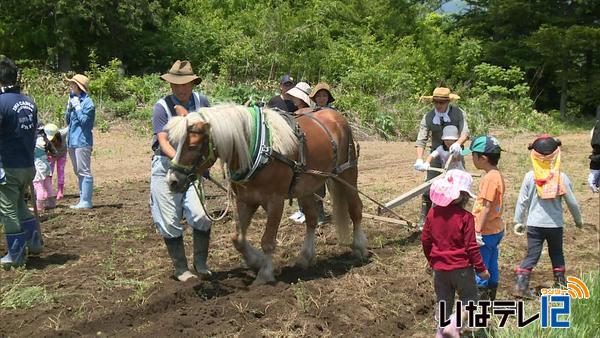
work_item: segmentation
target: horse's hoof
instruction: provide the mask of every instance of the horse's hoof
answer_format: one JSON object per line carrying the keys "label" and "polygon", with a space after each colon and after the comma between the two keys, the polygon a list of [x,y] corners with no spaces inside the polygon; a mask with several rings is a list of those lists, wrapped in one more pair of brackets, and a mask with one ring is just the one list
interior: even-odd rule
{"label": "horse's hoof", "polygon": [[298,257],[294,265],[296,268],[305,269],[306,269],[315,264],[315,260],[313,259],[307,259],[304,257]]}
{"label": "horse's hoof", "polygon": [[369,255],[367,248],[363,247],[353,247],[352,249],[353,255],[357,258],[361,260],[365,260],[368,259]]}
{"label": "horse's hoof", "polygon": [[271,285],[276,283],[276,280],[273,278],[260,278],[258,277],[252,282],[251,287],[254,287],[268,284]]}

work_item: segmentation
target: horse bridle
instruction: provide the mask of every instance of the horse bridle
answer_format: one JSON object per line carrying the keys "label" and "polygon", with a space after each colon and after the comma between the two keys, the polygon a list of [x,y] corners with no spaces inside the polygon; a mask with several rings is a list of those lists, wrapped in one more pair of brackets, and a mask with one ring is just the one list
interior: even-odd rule
{"label": "horse bridle", "polygon": [[[198,150],[197,150],[201,155],[194,161],[192,165],[188,166],[179,164],[173,160],[171,162],[171,170],[178,172],[186,176],[187,181],[186,186],[194,182],[198,179],[197,173],[197,169],[202,166],[208,163],[216,161],[213,142],[209,134],[205,131],[199,131],[194,129],[193,126],[187,127],[187,133],[190,134],[190,133],[202,135],[207,135],[207,137],[202,141]],[[204,155],[206,148],[208,148],[206,156]]]}

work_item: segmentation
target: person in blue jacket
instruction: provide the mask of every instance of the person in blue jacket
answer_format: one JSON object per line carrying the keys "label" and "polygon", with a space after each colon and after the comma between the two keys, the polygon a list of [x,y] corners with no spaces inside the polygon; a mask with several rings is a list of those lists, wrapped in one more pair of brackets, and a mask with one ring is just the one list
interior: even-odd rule
{"label": "person in blue jacket", "polygon": [[80,200],[78,204],[69,207],[73,209],[89,209],[93,207],[92,201],[93,187],[93,178],[91,170],[91,155],[93,147],[93,129],[95,118],[95,106],[89,94],[89,84],[90,80],[85,76],[81,74],[77,74],[67,80],[70,86],[70,95],[65,116],[69,136],[67,145],[73,168],[79,182]]}
{"label": "person in blue jacket", "polygon": [[3,166],[4,178],[0,184],[0,222],[3,224],[7,243],[7,254],[0,259],[3,268],[9,268],[25,264],[28,248],[30,254],[37,254],[41,252],[43,244],[37,221],[28,208],[24,199],[24,193],[28,190],[35,175],[34,162],[34,152],[37,129],[37,108],[32,99],[20,93],[20,89],[17,82],[18,69],[14,62],[4,55],[0,55],[0,156]]}

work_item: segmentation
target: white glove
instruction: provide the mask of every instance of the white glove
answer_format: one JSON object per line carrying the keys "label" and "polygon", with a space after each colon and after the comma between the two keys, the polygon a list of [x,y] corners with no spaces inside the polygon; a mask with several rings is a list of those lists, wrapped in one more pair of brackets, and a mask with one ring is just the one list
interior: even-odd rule
{"label": "white glove", "polygon": [[417,170],[421,170],[422,167],[424,162],[422,162],[424,161],[420,158],[416,160],[414,164],[414,169]]}
{"label": "white glove", "polygon": [[483,241],[483,237],[480,233],[476,233],[476,241],[477,243],[480,247],[485,245],[485,242]]}
{"label": "white glove", "polygon": [[588,184],[593,192],[596,193],[599,191],[600,179],[600,170],[597,170],[591,169],[589,174],[588,177]]}
{"label": "white glove", "polygon": [[423,162],[423,163],[418,170],[423,171],[427,171],[429,169],[430,165],[430,163],[428,162]]}
{"label": "white glove", "polygon": [[0,168],[0,184],[5,184],[6,182],[6,174],[4,169],[2,168]]}
{"label": "white glove", "polygon": [[514,233],[520,236],[524,235],[526,233],[526,229],[525,225],[521,223],[516,223],[513,229]]}
{"label": "white glove", "polygon": [[462,150],[461,145],[457,142],[456,142],[452,144],[449,149],[449,152],[455,155],[460,155],[460,154]]}
{"label": "white glove", "polygon": [[80,100],[78,96],[75,96],[69,99],[69,105],[76,110],[80,110],[81,108]]}

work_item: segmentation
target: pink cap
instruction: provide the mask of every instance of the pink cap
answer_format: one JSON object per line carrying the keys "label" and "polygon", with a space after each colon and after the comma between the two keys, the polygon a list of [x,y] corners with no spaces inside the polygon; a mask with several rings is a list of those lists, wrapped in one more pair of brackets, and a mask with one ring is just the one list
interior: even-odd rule
{"label": "pink cap", "polygon": [[434,204],[445,207],[447,206],[460,196],[461,191],[467,192],[472,198],[476,197],[470,190],[473,180],[472,176],[468,173],[464,171],[455,169],[446,172],[443,178],[438,179],[433,182],[430,189],[430,198]]}

